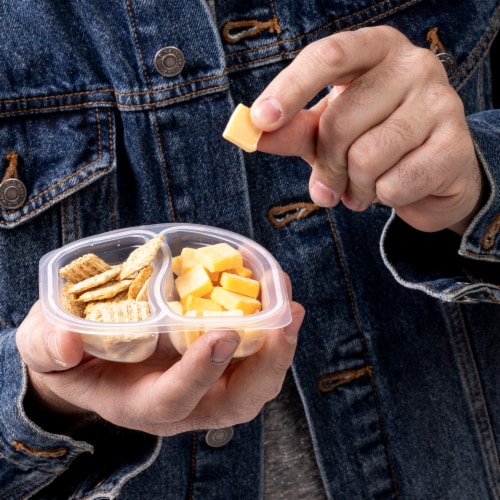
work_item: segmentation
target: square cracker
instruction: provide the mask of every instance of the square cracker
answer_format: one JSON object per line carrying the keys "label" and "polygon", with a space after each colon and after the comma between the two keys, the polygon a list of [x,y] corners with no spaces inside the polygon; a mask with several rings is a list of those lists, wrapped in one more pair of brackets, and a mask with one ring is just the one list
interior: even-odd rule
{"label": "square cracker", "polygon": [[132,280],[124,280],[120,281],[112,281],[105,284],[99,287],[94,288],[83,293],[78,297],[78,301],[82,302],[86,302],[107,299],[113,297],[126,290],[127,290],[132,282]]}
{"label": "square cracker", "polygon": [[149,265],[153,260],[159,250],[163,240],[163,235],[158,235],[133,251],[131,253],[123,264],[119,279],[121,280],[129,277],[136,272]]}
{"label": "square cracker", "polygon": [[112,267],[96,255],[92,253],[88,253],[81,256],[60,269],[59,272],[60,276],[72,283],[77,283],[91,277],[106,271]]}
{"label": "square cracker", "polygon": [[121,266],[113,266],[112,268],[99,274],[90,277],[84,280],[73,284],[69,289],[69,293],[79,294],[96,287],[104,284],[114,279],[119,275],[121,270]]}

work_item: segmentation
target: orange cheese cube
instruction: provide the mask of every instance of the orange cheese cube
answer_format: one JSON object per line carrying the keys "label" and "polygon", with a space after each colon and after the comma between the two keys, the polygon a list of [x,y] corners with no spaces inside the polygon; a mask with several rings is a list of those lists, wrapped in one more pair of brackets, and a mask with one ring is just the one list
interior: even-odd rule
{"label": "orange cheese cube", "polygon": [[244,315],[249,315],[257,312],[261,310],[261,303],[260,301],[225,289],[221,287],[215,287],[211,295],[211,299],[219,304],[226,309],[229,310],[239,309],[243,311]]}
{"label": "orange cheese cube", "polygon": [[184,311],[183,312],[183,307],[180,301],[171,301],[167,303],[171,310],[175,313],[179,315],[183,315]]}
{"label": "orange cheese cube", "polygon": [[180,255],[182,259],[181,274],[183,274],[187,272],[197,263],[194,258],[195,252],[196,254],[196,249],[188,247],[184,247],[186,248],[183,248]]}
{"label": "orange cheese cube", "polygon": [[182,302],[185,311],[191,311],[193,310],[202,312],[207,311],[214,311],[218,312],[223,310],[222,306],[215,302],[210,299],[203,298],[192,295],[187,295]]}
{"label": "orange cheese cube", "polygon": [[177,256],[172,258],[171,263],[172,272],[177,276],[180,276],[182,273],[182,257],[183,256],[179,255]]}
{"label": "orange cheese cube", "polygon": [[210,311],[208,310],[202,311],[202,316],[205,317],[234,317],[243,316],[244,314],[242,310],[240,309],[236,309],[234,310]]}
{"label": "orange cheese cube", "polygon": [[241,253],[230,245],[226,243],[219,243],[213,245],[197,248],[194,257],[195,260],[209,271],[212,272],[220,272],[231,268],[243,266],[243,258]]}
{"label": "orange cheese cube", "polygon": [[250,108],[240,103],[235,109],[227,124],[222,137],[248,152],[252,152],[256,151],[258,142],[262,134],[262,130],[258,129],[251,120],[250,115]]}
{"label": "orange cheese cube", "polygon": [[213,288],[211,280],[203,266],[199,264],[195,264],[190,270],[175,279],[175,284],[178,293],[181,300],[188,295],[194,295],[200,297],[209,293],[210,293]]}
{"label": "orange cheese cube", "polygon": [[250,278],[246,278],[241,276],[224,272],[221,276],[220,281],[220,285],[224,288],[231,291],[256,299],[260,292],[260,285],[258,281]]}
{"label": "orange cheese cube", "polygon": [[239,268],[229,269],[226,272],[240,276],[248,278],[252,278],[253,277],[253,273],[251,269],[244,267],[237,267]]}

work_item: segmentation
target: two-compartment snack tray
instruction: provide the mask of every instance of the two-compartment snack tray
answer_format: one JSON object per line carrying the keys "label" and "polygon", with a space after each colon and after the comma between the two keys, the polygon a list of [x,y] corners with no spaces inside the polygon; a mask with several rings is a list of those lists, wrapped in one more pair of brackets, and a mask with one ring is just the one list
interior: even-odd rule
{"label": "two-compartment snack tray", "polygon": [[[262,346],[269,331],[283,327],[291,321],[290,305],[283,274],[278,263],[268,251],[251,239],[223,229],[195,224],[169,223],[116,230],[75,241],[45,255],[40,261],[39,287],[41,307],[47,319],[59,329],[80,333],[87,353],[101,358],[125,362],[137,362],[146,359],[155,351],[160,334],[167,334],[171,342],[181,354],[202,334],[213,329],[231,329],[237,331],[242,339],[234,357],[244,357],[254,353]],[[251,270],[251,279],[258,282],[260,308],[254,312],[235,315],[228,311],[221,313],[185,313],[178,307],[181,302],[173,269],[175,261],[187,247],[193,250],[223,244],[227,245],[241,253],[244,270]],[[74,264],[93,260],[90,276],[78,270],[72,275]],[[150,251],[152,246],[154,251],[148,264],[135,264]],[[104,275],[113,277],[103,284]],[[144,284],[142,292],[138,285]]]}

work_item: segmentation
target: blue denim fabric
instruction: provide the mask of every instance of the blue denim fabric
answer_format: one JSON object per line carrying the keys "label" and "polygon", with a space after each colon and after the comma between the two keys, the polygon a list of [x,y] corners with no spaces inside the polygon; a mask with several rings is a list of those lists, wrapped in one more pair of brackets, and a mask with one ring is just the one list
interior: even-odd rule
{"label": "blue denim fabric", "polygon": [[[250,236],[273,252],[292,279],[295,297],[307,310],[292,371],[304,404],[323,481],[330,498],[482,499],[499,498],[500,373],[497,369],[500,354],[497,261],[496,219],[499,207],[498,137],[499,113],[491,109],[488,50],[500,24],[498,1],[375,0],[275,2],[216,0],[215,21],[204,0],[164,1],[98,1],[4,0],[0,5],[0,161],[10,150],[19,153],[19,175],[29,191],[26,204],[18,210],[0,210],[0,495],[4,499],[37,498],[257,499],[262,495],[262,417],[235,428],[234,438],[223,448],[210,448],[202,431],[163,439],[104,426],[87,439],[77,440],[45,432],[27,417],[22,403],[28,381],[15,347],[14,332],[37,297],[37,260],[45,253],[75,239],[121,227],[172,221],[211,224]],[[489,185],[484,206],[461,241],[448,233],[422,234],[408,228],[385,208],[375,206],[360,214],[343,208],[312,210],[308,193],[309,168],[299,159],[260,154],[246,155],[220,137],[236,102],[250,104],[266,84],[307,44],[336,31],[387,23],[405,32],[415,44],[428,48],[427,31],[437,27],[440,40],[459,65],[451,81],[461,94]],[[184,70],[176,77],[166,78],[154,69],[154,55],[163,46],[179,46],[187,60]],[[230,23],[254,19],[268,26],[250,36]]]}

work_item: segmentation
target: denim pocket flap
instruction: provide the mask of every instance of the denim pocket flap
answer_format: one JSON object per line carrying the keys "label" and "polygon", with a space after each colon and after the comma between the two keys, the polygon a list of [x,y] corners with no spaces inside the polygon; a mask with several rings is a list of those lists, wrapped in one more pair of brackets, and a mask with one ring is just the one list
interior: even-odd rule
{"label": "denim pocket flap", "polygon": [[[4,182],[14,175],[24,186],[26,193],[26,201],[18,208],[14,208],[1,197],[2,187],[0,182],[0,220],[0,227],[14,227],[33,217],[77,191],[107,174],[115,168],[114,139],[114,117],[111,109],[94,108],[63,113],[47,113],[10,118],[0,122],[0,181]],[[11,163],[15,158],[15,166]]]}

